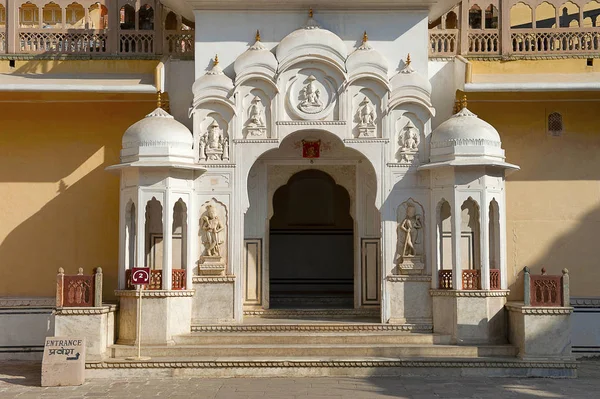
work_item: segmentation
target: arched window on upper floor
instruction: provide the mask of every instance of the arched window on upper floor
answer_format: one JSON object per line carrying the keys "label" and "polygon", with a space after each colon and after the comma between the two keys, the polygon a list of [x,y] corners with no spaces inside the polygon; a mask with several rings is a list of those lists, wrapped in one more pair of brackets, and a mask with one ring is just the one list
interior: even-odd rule
{"label": "arched window on upper floor", "polygon": [[166,15],[165,20],[165,30],[168,31],[173,31],[178,30],[178,23],[176,14],[171,11]]}
{"label": "arched window on upper floor", "polygon": [[596,27],[600,26],[600,1],[591,1],[586,3],[583,9],[583,27]]}
{"label": "arched window on upper floor", "polygon": [[[89,18],[90,24],[89,29],[98,29],[100,30],[108,28],[108,10],[106,6],[99,3],[94,3],[89,9]],[[130,20],[134,21],[134,17]]]}
{"label": "arched window on upper floor", "polygon": [[470,8],[469,13],[469,27],[472,29],[482,29],[482,11],[480,7],[476,4]]}
{"label": "arched window on upper floor", "polygon": [[485,29],[497,29],[499,28],[498,19],[498,9],[493,5],[491,4],[486,8],[485,13]]}
{"label": "arched window on upper floor", "polygon": [[121,7],[119,16],[120,20],[120,30],[135,30],[135,9],[131,5],[127,4]]}
{"label": "arched window on upper floor", "polygon": [[510,12],[510,24],[511,28],[515,29],[528,29],[532,28],[532,10],[530,6],[522,2],[520,2],[511,7]]}
{"label": "arched window on upper floor", "polygon": [[35,5],[30,2],[27,2],[22,4],[19,8],[19,26],[22,28],[35,28],[39,27],[39,8]]}
{"label": "arched window on upper floor", "polygon": [[559,16],[559,24],[561,28],[575,27],[579,27],[579,7],[571,1],[564,3],[560,8],[561,12]]}
{"label": "arched window on upper floor", "polygon": [[72,28],[85,28],[85,9],[81,4],[77,3],[72,3],[66,7],[66,21],[67,27]]}

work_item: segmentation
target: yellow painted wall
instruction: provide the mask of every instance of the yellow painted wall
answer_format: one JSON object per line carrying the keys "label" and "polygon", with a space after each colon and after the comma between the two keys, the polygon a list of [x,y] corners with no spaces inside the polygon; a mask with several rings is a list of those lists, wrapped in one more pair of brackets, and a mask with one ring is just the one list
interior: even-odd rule
{"label": "yellow painted wall", "polygon": [[8,62],[4,62],[0,63],[0,73],[16,73],[45,74],[49,73],[54,74],[74,74],[78,73],[85,74],[154,74],[155,69],[159,62],[158,60],[66,60],[62,59],[46,60],[37,60],[15,60],[15,67],[11,68]]}
{"label": "yellow painted wall", "polygon": [[[600,125],[597,121],[600,108],[600,93],[524,94],[501,94],[469,95],[469,108],[480,117],[495,126],[500,133],[508,161],[520,166],[521,170],[508,176],[506,185],[507,201],[507,231],[509,283],[513,299],[522,298],[522,267],[529,266],[537,273],[545,266],[549,274],[559,274],[563,268],[568,268],[571,274],[571,296],[600,296],[598,285],[600,278]],[[562,137],[552,137],[546,134],[546,117],[551,112],[560,112],[563,116],[565,131]]]}
{"label": "yellow painted wall", "polygon": [[117,283],[119,177],[105,171],[104,167],[118,163],[122,135],[126,128],[152,110],[155,106],[154,96],[137,95],[61,94],[0,93],[0,107],[2,114],[0,135],[0,296],[54,296],[57,269],[62,266],[68,274],[73,274],[82,266],[88,275],[94,267],[101,266],[105,274],[104,296],[110,298]]}

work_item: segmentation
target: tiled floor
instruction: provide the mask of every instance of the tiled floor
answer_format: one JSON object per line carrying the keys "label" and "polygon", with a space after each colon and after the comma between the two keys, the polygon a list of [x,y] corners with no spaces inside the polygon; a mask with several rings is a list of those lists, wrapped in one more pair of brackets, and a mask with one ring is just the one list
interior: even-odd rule
{"label": "tiled floor", "polygon": [[253,398],[276,399],[309,398],[313,399],[354,398],[376,399],[385,398],[531,398],[561,398],[568,399],[589,398],[600,399],[600,360],[581,361],[578,379],[546,379],[468,378],[452,379],[414,377],[398,378],[273,378],[203,379],[199,378],[161,379],[133,379],[89,380],[81,387],[40,388],[40,365],[20,362],[0,362],[0,399],[16,398],[124,398],[128,399],[154,397],[176,399],[192,398],[213,399],[249,399]]}

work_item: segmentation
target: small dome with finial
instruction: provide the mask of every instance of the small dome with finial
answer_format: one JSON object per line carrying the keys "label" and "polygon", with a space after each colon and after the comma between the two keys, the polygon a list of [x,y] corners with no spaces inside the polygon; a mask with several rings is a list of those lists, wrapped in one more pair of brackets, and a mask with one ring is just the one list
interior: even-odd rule
{"label": "small dome with finial", "polygon": [[398,91],[402,91],[410,95],[411,90],[415,94],[421,94],[418,96],[425,96],[429,99],[432,89],[431,85],[427,77],[419,73],[412,67],[411,62],[410,55],[409,53],[405,62],[404,61],[404,66],[391,80],[392,89],[394,92]]}
{"label": "small dome with finial", "polygon": [[206,72],[206,74],[197,79],[191,87],[195,97],[201,92],[216,91],[223,96],[228,96],[230,91],[234,88],[233,81],[223,73],[223,71],[219,65],[218,55],[215,55],[212,68]]}
{"label": "small dome with finial", "polygon": [[194,159],[193,144],[193,136],[189,129],[160,107],[161,99],[159,94],[158,99],[159,106],[144,118],[130,126],[125,132],[122,138],[121,163],[127,163],[143,161],[176,162],[192,163]]}
{"label": "small dome with finial", "polygon": [[389,65],[387,59],[379,52],[372,47],[369,42],[367,33],[365,30],[362,40],[362,44],[353,52],[349,55],[346,61],[346,68],[348,72],[350,80],[356,77],[362,76],[375,75],[380,77],[387,82]]}
{"label": "small dome with finial", "polygon": [[275,56],[261,41],[260,33],[257,29],[255,39],[255,43],[237,58],[234,64],[234,69],[236,76],[236,83],[243,81],[246,77],[258,75],[273,79],[277,71],[278,63]]}
{"label": "small dome with finial", "polygon": [[276,49],[276,57],[280,66],[285,65],[290,61],[300,57],[308,55],[326,58],[334,62],[341,70],[345,70],[345,61],[347,57],[347,46],[339,36],[328,30],[321,28],[314,19],[314,14],[312,8],[309,11],[309,18],[306,25],[302,28],[294,31],[289,34],[281,40]]}
{"label": "small dome with finial", "polygon": [[449,162],[453,164],[472,165],[494,165],[514,168],[514,165],[504,163],[504,151],[501,147],[500,135],[493,126],[479,118],[467,108],[467,100],[465,95],[459,105],[460,110],[438,126],[431,134],[430,149],[430,163]]}

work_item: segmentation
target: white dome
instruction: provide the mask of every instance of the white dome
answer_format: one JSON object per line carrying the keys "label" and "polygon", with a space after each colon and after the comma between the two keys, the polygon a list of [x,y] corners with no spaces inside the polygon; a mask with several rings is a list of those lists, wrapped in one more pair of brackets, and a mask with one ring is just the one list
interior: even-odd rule
{"label": "white dome", "polygon": [[346,61],[346,68],[349,74],[350,79],[363,75],[376,75],[388,82],[388,71],[389,67],[387,59],[379,52],[371,47],[368,42],[368,38],[365,31],[362,45],[349,55]]}
{"label": "white dome", "polygon": [[206,72],[206,74],[197,79],[192,86],[194,97],[203,97],[216,94],[225,97],[227,97],[234,86],[232,80],[224,74],[222,70],[219,66],[218,58],[216,56],[212,69]]}
{"label": "white dome", "polygon": [[184,125],[176,120],[168,113],[161,108],[157,108],[143,119],[135,123],[128,128],[122,138],[121,163],[138,161],[144,159],[156,161],[193,162],[193,136],[189,129]]}
{"label": "white dome", "polygon": [[347,57],[347,47],[340,37],[328,30],[320,28],[312,18],[310,18],[306,27],[297,30],[291,33],[281,40],[276,50],[276,57],[280,65],[285,65],[288,61],[298,57],[308,55],[326,58],[334,62],[343,72],[345,69],[345,61]]}
{"label": "white dome", "polygon": [[424,96],[428,99],[430,98],[432,89],[431,85],[428,79],[413,69],[410,64],[410,60],[407,60],[405,67],[391,79],[391,83],[393,92],[413,92],[412,94],[420,97]]}
{"label": "white dome", "polygon": [[234,69],[236,76],[236,82],[240,82],[247,76],[258,74],[273,79],[277,71],[278,63],[274,55],[265,45],[260,42],[260,38],[257,33],[257,40],[251,47],[237,58],[234,64]]}
{"label": "white dome", "polygon": [[473,159],[472,165],[483,165],[500,161],[504,162],[504,152],[501,147],[500,135],[492,125],[480,119],[465,107],[463,109],[438,126],[431,134],[430,149],[430,159],[432,163],[464,159]]}

